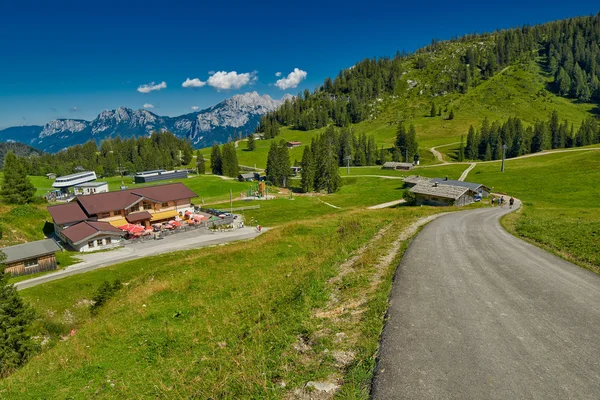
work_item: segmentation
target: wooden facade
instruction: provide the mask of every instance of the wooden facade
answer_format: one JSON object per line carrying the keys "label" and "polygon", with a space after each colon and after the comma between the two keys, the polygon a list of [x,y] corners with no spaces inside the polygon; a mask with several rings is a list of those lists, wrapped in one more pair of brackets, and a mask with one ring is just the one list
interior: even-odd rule
{"label": "wooden facade", "polygon": [[14,276],[24,275],[47,271],[55,270],[57,268],[57,264],[55,254],[48,254],[29,259],[21,260],[11,263],[6,263],[5,273],[9,273]]}

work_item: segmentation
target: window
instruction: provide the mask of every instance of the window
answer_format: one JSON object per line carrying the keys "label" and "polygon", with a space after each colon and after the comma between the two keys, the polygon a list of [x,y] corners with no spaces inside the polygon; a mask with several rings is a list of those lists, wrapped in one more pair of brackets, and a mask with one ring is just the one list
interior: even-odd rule
{"label": "window", "polygon": [[38,266],[38,260],[36,257],[35,259],[27,260],[24,261],[24,264],[25,268],[29,268]]}
{"label": "window", "polygon": [[91,248],[95,247],[96,243],[96,241],[94,240],[88,242],[88,247]]}
{"label": "window", "polygon": [[152,208],[152,204],[149,202],[143,202],[143,209],[146,210],[151,210]]}
{"label": "window", "polygon": [[163,203],[162,202],[162,207],[168,207],[169,205],[169,203],[167,202]]}
{"label": "window", "polygon": [[122,210],[115,210],[113,213],[114,216],[118,216],[122,215]]}
{"label": "window", "polygon": [[106,218],[110,216],[110,213],[98,213],[97,216],[99,218]]}

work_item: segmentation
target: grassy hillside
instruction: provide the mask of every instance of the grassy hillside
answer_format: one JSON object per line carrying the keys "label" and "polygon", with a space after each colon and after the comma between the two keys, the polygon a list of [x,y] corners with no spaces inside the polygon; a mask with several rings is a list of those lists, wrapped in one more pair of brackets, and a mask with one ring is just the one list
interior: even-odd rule
{"label": "grassy hillside", "polygon": [[[417,209],[401,208],[391,211],[363,211],[343,216],[334,214],[316,219],[287,223],[251,242],[199,251],[191,251],[130,262],[29,289],[21,292],[42,316],[38,328],[50,341],[45,350],[20,371],[0,382],[0,393],[4,399],[93,397],[98,398],[134,397],[201,398],[281,398],[311,380],[344,380],[342,391],[348,396],[366,398],[395,259],[389,260],[376,269],[378,254],[390,247],[400,231],[415,219],[441,210],[426,207]],[[94,318],[86,308],[91,296],[102,281],[118,279],[126,285]],[[354,266],[337,279],[341,264],[383,228],[388,232],[371,241]],[[71,329],[76,329],[75,336],[56,340]],[[330,304],[333,290],[340,303]],[[346,356],[344,365],[339,365],[340,353]],[[335,311],[348,303],[348,312]]]}
{"label": "grassy hillside", "polygon": [[[537,62],[530,62],[511,66],[463,94],[453,93],[435,97],[420,95],[418,88],[428,85],[427,80],[432,78],[422,76],[420,70],[413,70],[407,74],[407,79],[421,82],[419,86],[400,95],[385,97],[373,106],[377,111],[372,118],[352,126],[355,132],[375,136],[378,147],[391,147],[394,143],[397,126],[397,121],[404,120],[406,124],[415,124],[420,147],[422,164],[437,164],[428,149],[432,147],[460,141],[461,134],[466,137],[470,124],[478,128],[485,117],[492,121],[504,121],[510,117],[519,117],[525,124],[531,124],[538,120],[547,120],[552,111],[556,110],[562,120],[566,119],[577,128],[586,117],[599,113],[598,105],[590,103],[583,103],[555,95],[547,89],[553,78],[544,72]],[[243,165],[265,168],[267,155],[271,140],[256,141],[256,151],[246,151],[246,142],[240,142],[237,151],[239,163]],[[283,126],[279,137],[273,140],[297,140],[307,145],[323,128],[305,132]],[[454,110],[455,118],[448,121],[448,112],[442,113],[442,116],[428,117],[432,100],[443,109]],[[289,150],[292,164],[295,159],[301,161],[303,146]],[[204,157],[210,157],[210,149],[203,149]],[[440,149],[441,153],[452,151],[453,147]]]}

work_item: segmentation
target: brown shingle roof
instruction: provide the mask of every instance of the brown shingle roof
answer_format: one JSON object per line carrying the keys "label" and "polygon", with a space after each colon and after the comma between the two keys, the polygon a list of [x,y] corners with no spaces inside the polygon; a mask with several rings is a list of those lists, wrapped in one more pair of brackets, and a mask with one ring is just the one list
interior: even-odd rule
{"label": "brown shingle roof", "polygon": [[74,201],[69,203],[53,206],[48,207],[48,210],[53,219],[55,223],[59,225],[63,225],[86,220],[88,217],[77,202]]}
{"label": "brown shingle roof", "polygon": [[106,222],[90,221],[84,221],[64,229],[61,233],[70,241],[74,244],[77,244],[86,240],[99,233],[114,234],[123,235],[124,232]]}
{"label": "brown shingle roof", "polygon": [[78,196],[77,200],[89,215],[94,215],[105,212],[125,209],[144,198],[158,202],[165,202],[186,199],[190,199],[198,195],[192,191],[182,183],[172,183],[174,184],[159,185],[113,192],[104,193],[82,196]]}
{"label": "brown shingle roof", "polygon": [[135,223],[140,221],[149,220],[151,219],[152,215],[147,211],[142,211],[144,212],[139,212],[128,214],[126,217],[127,221],[131,223]]}

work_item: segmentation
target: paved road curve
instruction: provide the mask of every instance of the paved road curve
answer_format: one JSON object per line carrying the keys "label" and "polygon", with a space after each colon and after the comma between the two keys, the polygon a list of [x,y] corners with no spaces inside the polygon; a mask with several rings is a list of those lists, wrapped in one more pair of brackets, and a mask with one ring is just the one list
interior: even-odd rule
{"label": "paved road curve", "polygon": [[443,216],[426,226],[410,245],[398,270],[392,291],[389,315],[382,337],[380,359],[372,393],[375,399],[600,399],[600,276],[569,263],[522,241],[505,232],[497,221],[508,209],[486,208]]}

